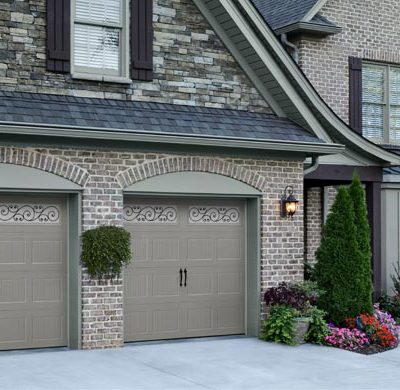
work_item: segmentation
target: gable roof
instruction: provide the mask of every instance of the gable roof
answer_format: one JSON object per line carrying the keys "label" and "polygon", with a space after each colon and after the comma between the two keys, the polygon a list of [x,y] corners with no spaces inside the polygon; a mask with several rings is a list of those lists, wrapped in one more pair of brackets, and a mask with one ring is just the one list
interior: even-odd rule
{"label": "gable roof", "polygon": [[190,137],[256,142],[287,142],[319,145],[323,144],[328,145],[313,134],[287,118],[279,117],[273,114],[255,113],[233,110],[158,103],[105,99],[88,98],[60,95],[0,91],[0,126],[6,126],[25,125],[37,127],[52,127],[54,136],[65,134],[61,129],[74,128],[85,132],[89,137],[97,131],[105,131],[111,134],[120,134],[127,139],[128,135],[156,135]]}
{"label": "gable roof", "polygon": [[[272,108],[278,107],[280,115],[286,116],[302,126],[312,131],[320,138],[328,142],[341,143],[353,153],[357,154],[377,165],[400,165],[400,156],[387,151],[356,133],[343,121],[338,117],[317,92],[296,63],[292,59],[265,20],[255,7],[252,0],[194,0],[195,3],[260,92],[270,104]],[[313,13],[309,10],[306,17],[310,17]]]}
{"label": "gable roof", "polygon": [[327,0],[251,0],[253,5],[269,25],[278,35],[295,31],[311,31],[329,34],[340,32],[340,28],[318,13]]}

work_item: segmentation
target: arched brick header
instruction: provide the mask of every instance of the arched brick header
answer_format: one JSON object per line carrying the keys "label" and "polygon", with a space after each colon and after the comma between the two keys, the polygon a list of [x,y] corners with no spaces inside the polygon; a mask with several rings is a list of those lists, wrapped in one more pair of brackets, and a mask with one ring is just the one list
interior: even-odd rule
{"label": "arched brick header", "polygon": [[0,163],[19,165],[30,167],[45,171],[62,177],[83,187],[87,181],[89,176],[88,172],[80,167],[60,159],[54,156],[25,149],[6,147],[0,147]]}
{"label": "arched brick header", "polygon": [[126,170],[119,173],[116,178],[123,189],[135,183],[154,176],[170,173],[188,171],[205,172],[218,174],[238,180],[247,184],[262,192],[266,183],[266,178],[257,173],[236,164],[222,160],[223,159],[195,157],[185,157],[175,156],[146,162],[137,166],[133,166]]}

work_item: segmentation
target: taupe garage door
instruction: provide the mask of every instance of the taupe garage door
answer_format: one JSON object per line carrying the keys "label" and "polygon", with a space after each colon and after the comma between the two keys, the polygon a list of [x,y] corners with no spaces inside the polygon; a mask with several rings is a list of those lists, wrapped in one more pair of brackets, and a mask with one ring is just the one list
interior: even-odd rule
{"label": "taupe garage door", "polygon": [[167,339],[219,335],[240,334],[244,333],[245,271],[245,244],[244,240],[245,220],[243,202],[217,199],[213,200],[185,199],[148,199],[126,198],[124,209],[125,226],[132,234],[133,263],[125,270],[125,304],[125,341]]}
{"label": "taupe garage door", "polygon": [[34,195],[30,196],[7,195],[0,197],[0,349],[12,349],[62,346],[67,344],[66,313],[66,295],[67,261],[66,256],[67,218],[64,198]]}

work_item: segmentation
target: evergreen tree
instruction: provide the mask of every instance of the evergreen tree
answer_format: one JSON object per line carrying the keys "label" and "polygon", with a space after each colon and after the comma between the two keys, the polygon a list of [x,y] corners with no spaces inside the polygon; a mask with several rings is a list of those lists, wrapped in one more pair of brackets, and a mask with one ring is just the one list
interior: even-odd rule
{"label": "evergreen tree", "polygon": [[358,175],[354,175],[352,182],[348,190],[353,205],[354,213],[354,219],[356,230],[356,237],[357,243],[362,255],[362,259],[358,271],[360,275],[362,285],[360,293],[360,310],[364,313],[373,313],[372,294],[372,273],[371,262],[372,256],[370,242],[371,233],[368,219],[368,215],[364,190]]}
{"label": "evergreen tree", "polygon": [[325,292],[320,299],[319,306],[328,313],[329,319],[338,324],[342,323],[345,318],[357,316],[364,311],[365,305],[363,300],[365,295],[365,270],[359,267],[363,262],[363,257],[357,242],[357,231],[355,225],[355,214],[351,198],[346,188],[342,187],[339,190],[322,232],[321,244],[316,254],[317,261],[314,272],[314,276],[318,284]]}

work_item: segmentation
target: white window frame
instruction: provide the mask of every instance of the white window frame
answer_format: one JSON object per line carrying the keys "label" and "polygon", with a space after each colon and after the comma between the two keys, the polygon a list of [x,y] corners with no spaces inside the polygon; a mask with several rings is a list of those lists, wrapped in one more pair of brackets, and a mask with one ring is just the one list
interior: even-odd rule
{"label": "white window frame", "polygon": [[[363,67],[366,66],[380,68],[384,70],[384,101],[382,104],[384,112],[383,119],[383,138],[379,139],[370,137],[367,138],[375,143],[382,144],[391,145],[400,144],[400,140],[390,140],[390,107],[394,105],[391,103],[390,70],[393,68],[400,69],[400,65],[386,63],[367,61],[363,61]],[[364,105],[364,101],[362,99],[362,105]]]}
{"label": "white window frame", "polygon": [[[74,52],[75,32],[75,25],[77,21],[75,17],[76,3],[77,0],[71,0],[71,74],[74,79],[80,79],[107,82],[111,82],[127,84],[132,83],[129,74],[130,53],[129,44],[129,22],[130,18],[129,5],[129,0],[120,0],[122,4],[121,11],[121,25],[117,27],[121,29],[120,38],[120,47],[119,70],[116,74],[100,68],[77,66],[75,64]],[[82,24],[104,27],[115,27],[114,24],[91,22],[84,20]]]}

